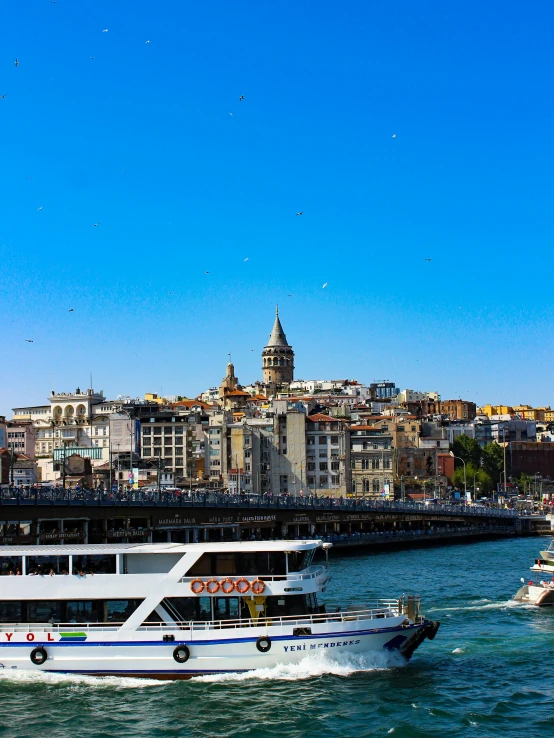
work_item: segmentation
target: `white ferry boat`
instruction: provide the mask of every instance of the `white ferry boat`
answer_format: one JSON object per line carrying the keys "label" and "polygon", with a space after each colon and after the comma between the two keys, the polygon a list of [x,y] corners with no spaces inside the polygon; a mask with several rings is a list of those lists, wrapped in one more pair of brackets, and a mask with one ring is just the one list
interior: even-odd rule
{"label": "white ferry boat", "polygon": [[327,551],[331,544],[309,541],[87,545],[0,547],[0,669],[26,669],[95,675],[143,676],[164,679],[181,679],[204,674],[243,671],[298,661],[312,652],[362,654],[384,650],[398,651],[408,659],[425,638],[433,639],[440,624],[421,617],[419,597],[405,595],[397,599],[380,601],[365,609],[339,608],[330,613],[317,601],[329,578],[327,563],[311,563],[318,547]]}
{"label": "white ferry boat", "polygon": [[530,568],[533,578],[526,583],[522,577],[523,586],[518,591],[514,597],[516,601],[539,606],[554,606],[554,541],[550,543],[548,550],[540,551],[540,558],[536,559],[534,565]]}

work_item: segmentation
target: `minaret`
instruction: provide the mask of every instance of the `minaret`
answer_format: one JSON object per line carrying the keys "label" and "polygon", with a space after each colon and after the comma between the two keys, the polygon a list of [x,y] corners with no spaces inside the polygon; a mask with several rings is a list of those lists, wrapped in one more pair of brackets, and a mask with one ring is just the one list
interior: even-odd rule
{"label": "minaret", "polygon": [[288,343],[279,318],[278,307],[277,305],[274,325],[268,343],[263,350],[262,355],[262,361],[263,379],[266,384],[275,384],[277,385],[288,384],[293,381],[294,367],[294,351]]}

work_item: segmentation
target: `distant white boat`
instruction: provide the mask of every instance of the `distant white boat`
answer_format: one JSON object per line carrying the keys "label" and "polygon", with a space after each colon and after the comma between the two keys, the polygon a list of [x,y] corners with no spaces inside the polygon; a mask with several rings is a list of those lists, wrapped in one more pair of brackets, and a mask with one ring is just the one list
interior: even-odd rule
{"label": "distant white boat", "polygon": [[425,638],[434,638],[440,624],[421,617],[419,597],[406,595],[394,600],[382,600],[363,609],[338,608],[330,613],[317,601],[329,578],[327,564],[312,564],[316,549],[331,547],[319,541],[274,541],[184,544],[138,544],[0,547],[0,668],[50,671],[85,674],[152,677],[162,679],[185,679],[197,675],[250,670],[298,661],[312,652],[363,654],[379,651],[398,651],[408,659]]}
{"label": "distant white boat", "polygon": [[514,596],[514,600],[543,607],[546,606],[554,606],[554,540],[547,550],[540,552],[540,558],[536,559],[534,564],[530,569],[532,573],[532,577],[526,585],[522,578],[523,585]]}

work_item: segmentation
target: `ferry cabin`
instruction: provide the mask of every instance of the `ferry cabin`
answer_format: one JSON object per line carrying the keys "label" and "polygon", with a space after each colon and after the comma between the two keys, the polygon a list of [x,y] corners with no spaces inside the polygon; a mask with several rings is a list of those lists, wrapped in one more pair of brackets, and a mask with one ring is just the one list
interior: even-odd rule
{"label": "ferry cabin", "polygon": [[[311,567],[317,545],[313,542],[291,542],[288,550],[283,550],[283,543],[237,543],[226,543],[223,551],[221,544],[116,544],[112,545],[0,547],[0,623],[78,623],[82,624],[107,623],[121,625],[137,612],[141,621],[167,623],[194,621],[204,622],[312,614],[321,610],[317,602],[316,583],[326,576],[324,566]],[[222,587],[218,582],[239,577],[264,582],[264,592],[257,596],[250,590],[242,594],[229,585]],[[180,562],[183,573],[175,582],[162,584],[164,579]],[[198,585],[192,590],[190,584],[195,580],[217,582],[207,589]],[[306,578],[299,582],[292,581],[286,588],[284,582],[302,570]],[[156,603],[153,593],[161,592]]]}

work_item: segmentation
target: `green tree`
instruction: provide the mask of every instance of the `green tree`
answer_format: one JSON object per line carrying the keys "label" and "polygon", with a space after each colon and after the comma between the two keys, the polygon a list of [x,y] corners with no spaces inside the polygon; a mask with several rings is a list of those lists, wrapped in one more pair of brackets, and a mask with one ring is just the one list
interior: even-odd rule
{"label": "green tree", "polygon": [[[491,478],[483,468],[474,466],[471,462],[466,465],[466,477],[467,489],[473,491],[475,485],[475,496],[486,496],[493,488],[493,484]],[[453,472],[452,479],[453,485],[460,490],[464,490],[464,469],[462,464],[460,467]]]}
{"label": "green tree", "polygon": [[495,441],[484,446],[482,450],[482,465],[484,470],[489,476],[495,486],[501,479],[501,475],[504,469],[504,449]]}
{"label": "green tree", "polygon": [[[477,468],[481,465],[482,450],[477,441],[463,434],[456,438],[451,446],[454,455],[464,460],[466,464],[470,463]],[[457,467],[462,465],[460,461],[456,458],[455,465]]]}

